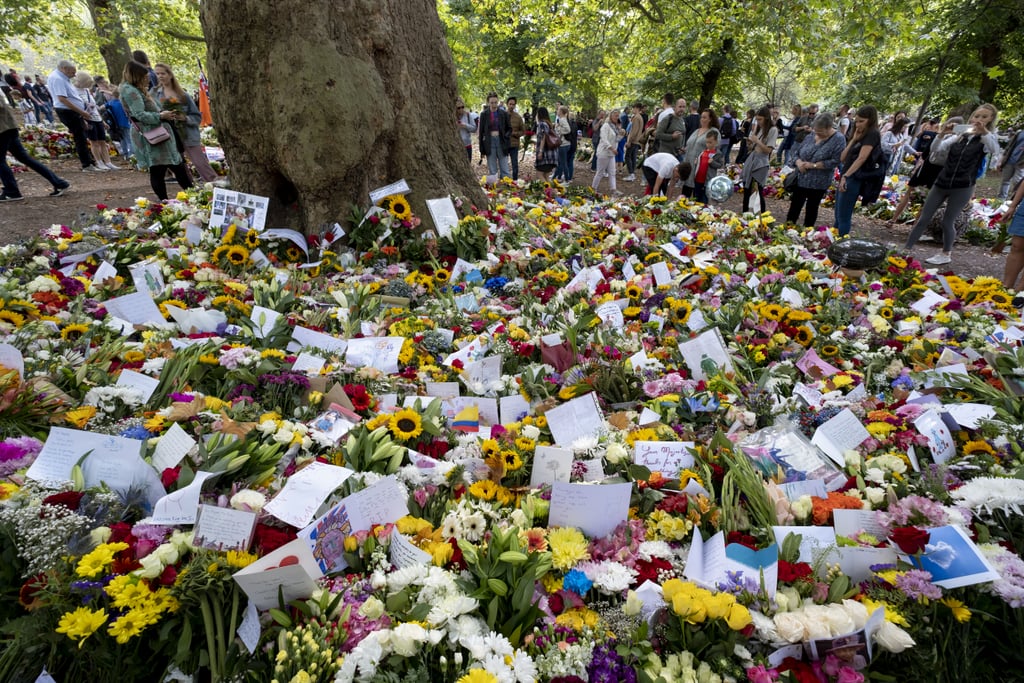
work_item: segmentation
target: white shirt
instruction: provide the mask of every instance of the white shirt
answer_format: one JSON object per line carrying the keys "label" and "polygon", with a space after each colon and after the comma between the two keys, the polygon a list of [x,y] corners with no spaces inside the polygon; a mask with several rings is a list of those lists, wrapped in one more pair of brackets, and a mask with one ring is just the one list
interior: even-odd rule
{"label": "white shirt", "polygon": [[652,169],[662,178],[671,178],[673,171],[679,164],[679,160],[675,155],[667,153],[657,153],[646,157],[643,165]]}
{"label": "white shirt", "polygon": [[63,72],[58,69],[51,73],[47,81],[47,87],[51,94],[54,108],[72,110],[61,102],[59,98],[64,97],[68,99],[71,104],[81,110],[85,110],[85,104],[78,92],[69,79]]}

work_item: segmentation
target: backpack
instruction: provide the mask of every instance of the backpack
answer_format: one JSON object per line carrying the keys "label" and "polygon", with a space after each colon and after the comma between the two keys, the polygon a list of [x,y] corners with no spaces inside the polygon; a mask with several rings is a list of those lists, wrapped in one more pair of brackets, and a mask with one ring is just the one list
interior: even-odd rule
{"label": "backpack", "polygon": [[722,119],[720,132],[722,140],[728,140],[732,142],[737,133],[736,119],[730,116]]}

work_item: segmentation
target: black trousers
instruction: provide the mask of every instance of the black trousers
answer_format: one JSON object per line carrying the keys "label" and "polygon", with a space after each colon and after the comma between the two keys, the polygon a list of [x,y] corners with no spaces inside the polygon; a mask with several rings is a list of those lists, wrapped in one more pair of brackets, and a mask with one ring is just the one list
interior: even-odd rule
{"label": "black trousers", "polygon": [[157,197],[162,201],[167,201],[167,193],[165,177],[168,170],[172,172],[179,185],[183,189],[187,189],[193,187],[193,182],[183,161],[177,165],[172,166],[166,165],[157,165],[151,166],[149,170],[151,186]]}
{"label": "black trousers", "polygon": [[810,189],[797,186],[792,193],[790,206],[787,213],[786,222],[796,224],[806,203],[806,211],[804,223],[804,227],[812,227],[816,225],[820,204],[827,190]]}
{"label": "black trousers", "polygon": [[63,108],[57,108],[56,112],[61,122],[66,126],[73,136],[77,155],[81,163],[83,169],[94,164],[87,139],[84,119],[76,112]]}

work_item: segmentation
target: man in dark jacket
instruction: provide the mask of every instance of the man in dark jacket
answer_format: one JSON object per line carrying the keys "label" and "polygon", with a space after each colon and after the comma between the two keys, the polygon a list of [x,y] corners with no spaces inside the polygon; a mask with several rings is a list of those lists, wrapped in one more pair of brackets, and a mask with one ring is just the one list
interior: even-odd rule
{"label": "man in dark jacket", "polygon": [[488,108],[479,116],[478,139],[481,156],[487,156],[489,175],[501,177],[511,177],[508,156],[510,146],[511,128],[508,112],[499,108],[499,100],[496,93],[492,92],[488,96]]}

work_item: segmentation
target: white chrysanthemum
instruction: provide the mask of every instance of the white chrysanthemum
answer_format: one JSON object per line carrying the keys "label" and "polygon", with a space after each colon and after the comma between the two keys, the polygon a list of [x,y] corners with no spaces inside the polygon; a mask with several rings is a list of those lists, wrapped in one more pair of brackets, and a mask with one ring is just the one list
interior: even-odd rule
{"label": "white chrysanthemum", "polygon": [[586,570],[587,577],[594,582],[594,587],[606,595],[621,593],[629,588],[635,580],[637,575],[636,571],[618,562],[612,561],[608,561],[594,564]]}
{"label": "white chrysanthemum", "polygon": [[645,541],[640,544],[638,548],[638,557],[642,560],[648,562],[655,558],[667,560],[672,560],[674,556],[673,550],[667,542],[663,541]]}
{"label": "white chrysanthemum", "polygon": [[1021,507],[1024,503],[1024,480],[1012,478],[986,477],[978,477],[964,484],[951,492],[951,496],[962,505],[976,511],[981,510],[990,512],[996,509],[1011,510],[1017,514],[1021,514]]}

